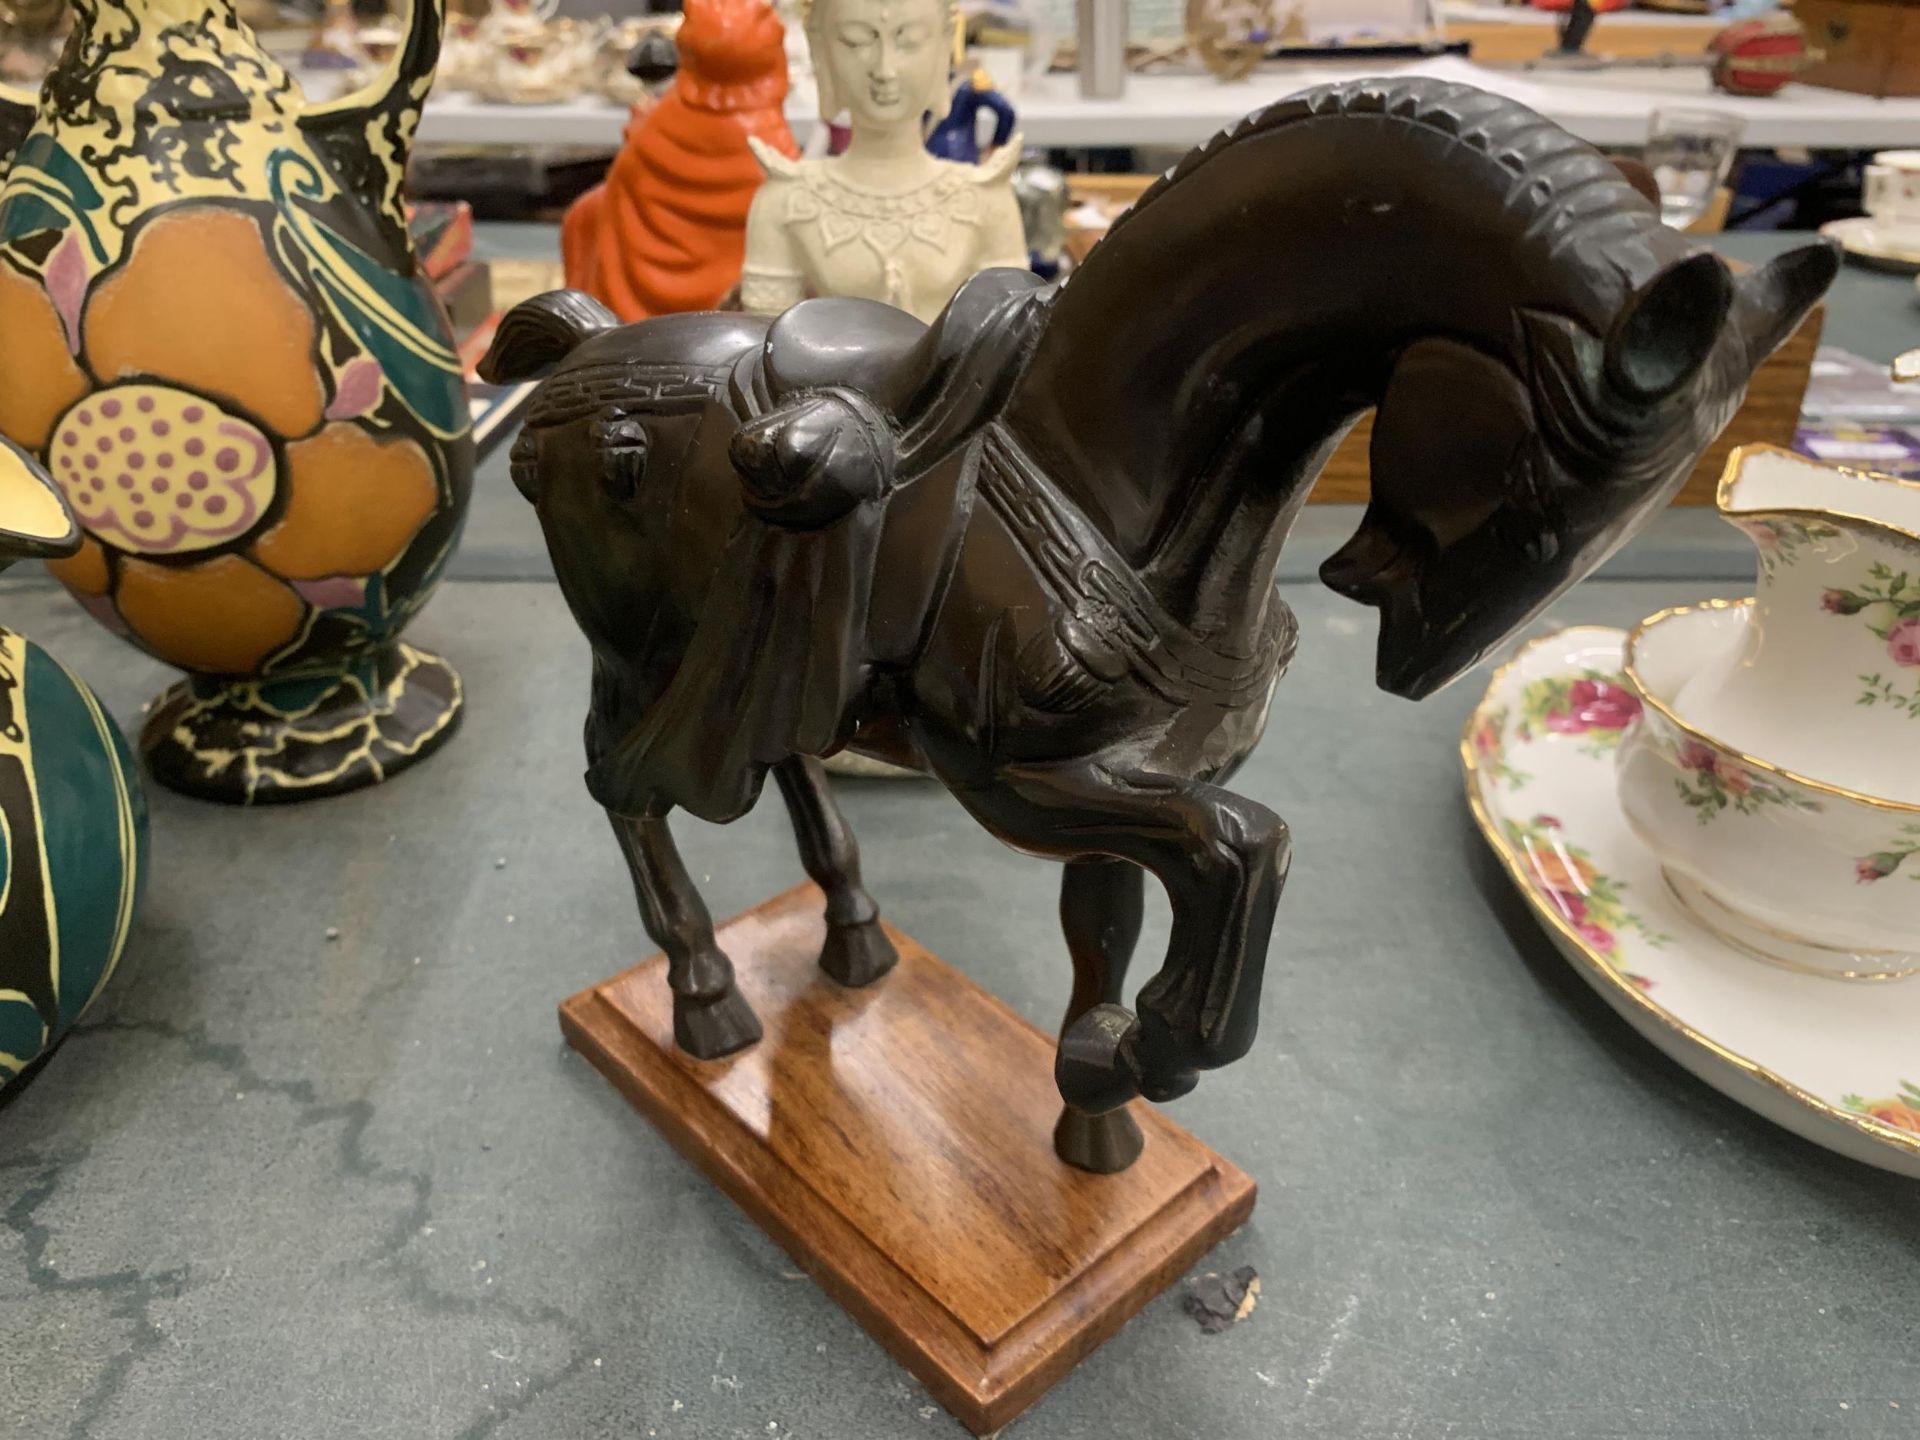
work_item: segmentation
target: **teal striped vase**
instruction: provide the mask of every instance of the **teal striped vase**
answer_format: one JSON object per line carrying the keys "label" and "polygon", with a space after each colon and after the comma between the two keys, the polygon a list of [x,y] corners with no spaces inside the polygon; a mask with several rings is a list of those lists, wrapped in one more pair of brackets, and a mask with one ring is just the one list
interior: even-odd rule
{"label": "teal striped vase", "polygon": [[[112,976],[125,946],[147,869],[147,812],[141,785],[123,737],[92,692],[46,651],[0,624],[0,1099],[51,1053]],[[17,449],[0,441],[0,566],[25,555],[56,556],[78,545],[79,533],[37,466]]]}

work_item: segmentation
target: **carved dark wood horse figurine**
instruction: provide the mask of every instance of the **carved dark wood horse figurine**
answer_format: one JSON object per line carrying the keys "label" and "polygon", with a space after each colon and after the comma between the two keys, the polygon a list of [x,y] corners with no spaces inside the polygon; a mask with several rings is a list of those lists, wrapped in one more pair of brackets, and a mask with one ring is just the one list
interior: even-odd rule
{"label": "carved dark wood horse figurine", "polygon": [[[711,1058],[760,1035],[667,830],[672,806],[724,821],[750,807],[770,767],[791,811],[805,868],[827,893],[826,972],[849,986],[876,981],[894,960],[816,758],[843,745],[932,773],[992,832],[1017,848],[1066,861],[1061,907],[1075,978],[1056,1073],[1068,1107],[1055,1140],[1066,1160],[1097,1171],[1125,1167],[1141,1143],[1123,1102],[1177,1097],[1254,1040],[1265,951],[1289,855],[1285,824],[1225,785],[1256,742],[1296,629],[1271,580],[1291,523],[1329,452],[1359,416],[1376,406],[1370,503],[1356,534],[1321,570],[1332,589],[1379,609],[1378,683],[1418,699],[1464,672],[1593,567],[1664,504],[1736,408],[1752,370],[1797,324],[1834,275],[1834,252],[1816,244],[1741,277],[1673,231],[1600,155],[1528,110],[1469,88],[1416,79],[1319,87],[1256,114],[1186,158],[1140,200],[1067,283],[1048,288],[1012,271],[976,277],[931,328],[867,301],[809,300],[773,322],[737,315],[676,316],[626,326],[570,291],[526,301],[507,317],[486,364],[493,379],[552,368],[513,452],[515,482],[536,504],[563,590],[595,653],[587,777],[625,846],[648,931],[668,955],[679,1043]],[[1166,887],[1174,919],[1165,962],[1125,1010],[1121,983],[1141,922],[1143,871]]]}

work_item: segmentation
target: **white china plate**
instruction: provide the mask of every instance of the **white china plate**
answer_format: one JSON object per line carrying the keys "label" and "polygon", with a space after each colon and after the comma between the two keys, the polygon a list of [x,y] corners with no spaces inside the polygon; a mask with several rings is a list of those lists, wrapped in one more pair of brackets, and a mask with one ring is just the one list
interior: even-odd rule
{"label": "white china plate", "polygon": [[1614,757],[1622,727],[1636,711],[1637,700],[1618,688],[1626,636],[1617,629],[1578,626],[1532,641],[1498,672],[1463,734],[1461,754],[1472,813],[1511,878],[1575,970],[1651,1043],[1720,1092],[1815,1144],[1875,1166],[1920,1178],[1920,978],[1882,983],[1851,982],[1796,973],[1752,959],[1704,928],[1675,898],[1655,860],[1631,834],[1616,799]]}
{"label": "white china plate", "polygon": [[1896,242],[1872,217],[1862,216],[1830,221],[1820,227],[1820,233],[1838,242],[1847,253],[1876,266],[1908,273],[1920,271],[1920,245],[1904,239]]}

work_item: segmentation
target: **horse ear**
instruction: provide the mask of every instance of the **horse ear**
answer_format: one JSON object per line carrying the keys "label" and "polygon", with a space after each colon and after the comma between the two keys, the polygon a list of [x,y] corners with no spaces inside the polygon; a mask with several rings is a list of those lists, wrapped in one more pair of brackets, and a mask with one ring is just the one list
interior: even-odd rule
{"label": "horse ear", "polygon": [[1716,345],[1733,299],[1734,289],[1730,271],[1717,255],[1703,249],[1666,268],[1640,288],[1626,304],[1606,343],[1606,373],[1623,392],[1640,401],[1656,401],[1673,393],[1697,372]]}
{"label": "horse ear", "polygon": [[1837,274],[1840,261],[1839,245],[1824,238],[1781,254],[1759,269],[1741,275],[1737,282],[1736,320],[1752,364],[1758,365],[1792,334],[1814,304],[1822,297]]}
{"label": "horse ear", "polygon": [[490,383],[508,383],[532,378],[556,365],[585,340],[619,325],[618,317],[601,302],[582,292],[568,289],[544,293],[519,303],[501,319],[487,352],[477,367],[481,378]]}

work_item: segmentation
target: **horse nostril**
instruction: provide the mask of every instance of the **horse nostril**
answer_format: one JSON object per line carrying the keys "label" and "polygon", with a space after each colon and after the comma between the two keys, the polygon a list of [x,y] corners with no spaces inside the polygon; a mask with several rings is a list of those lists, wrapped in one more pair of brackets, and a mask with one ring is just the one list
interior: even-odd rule
{"label": "horse nostril", "polygon": [[1375,581],[1400,557],[1401,547],[1380,529],[1365,525],[1340,550],[1323,562],[1319,573],[1323,583],[1338,593],[1353,599],[1363,599]]}

